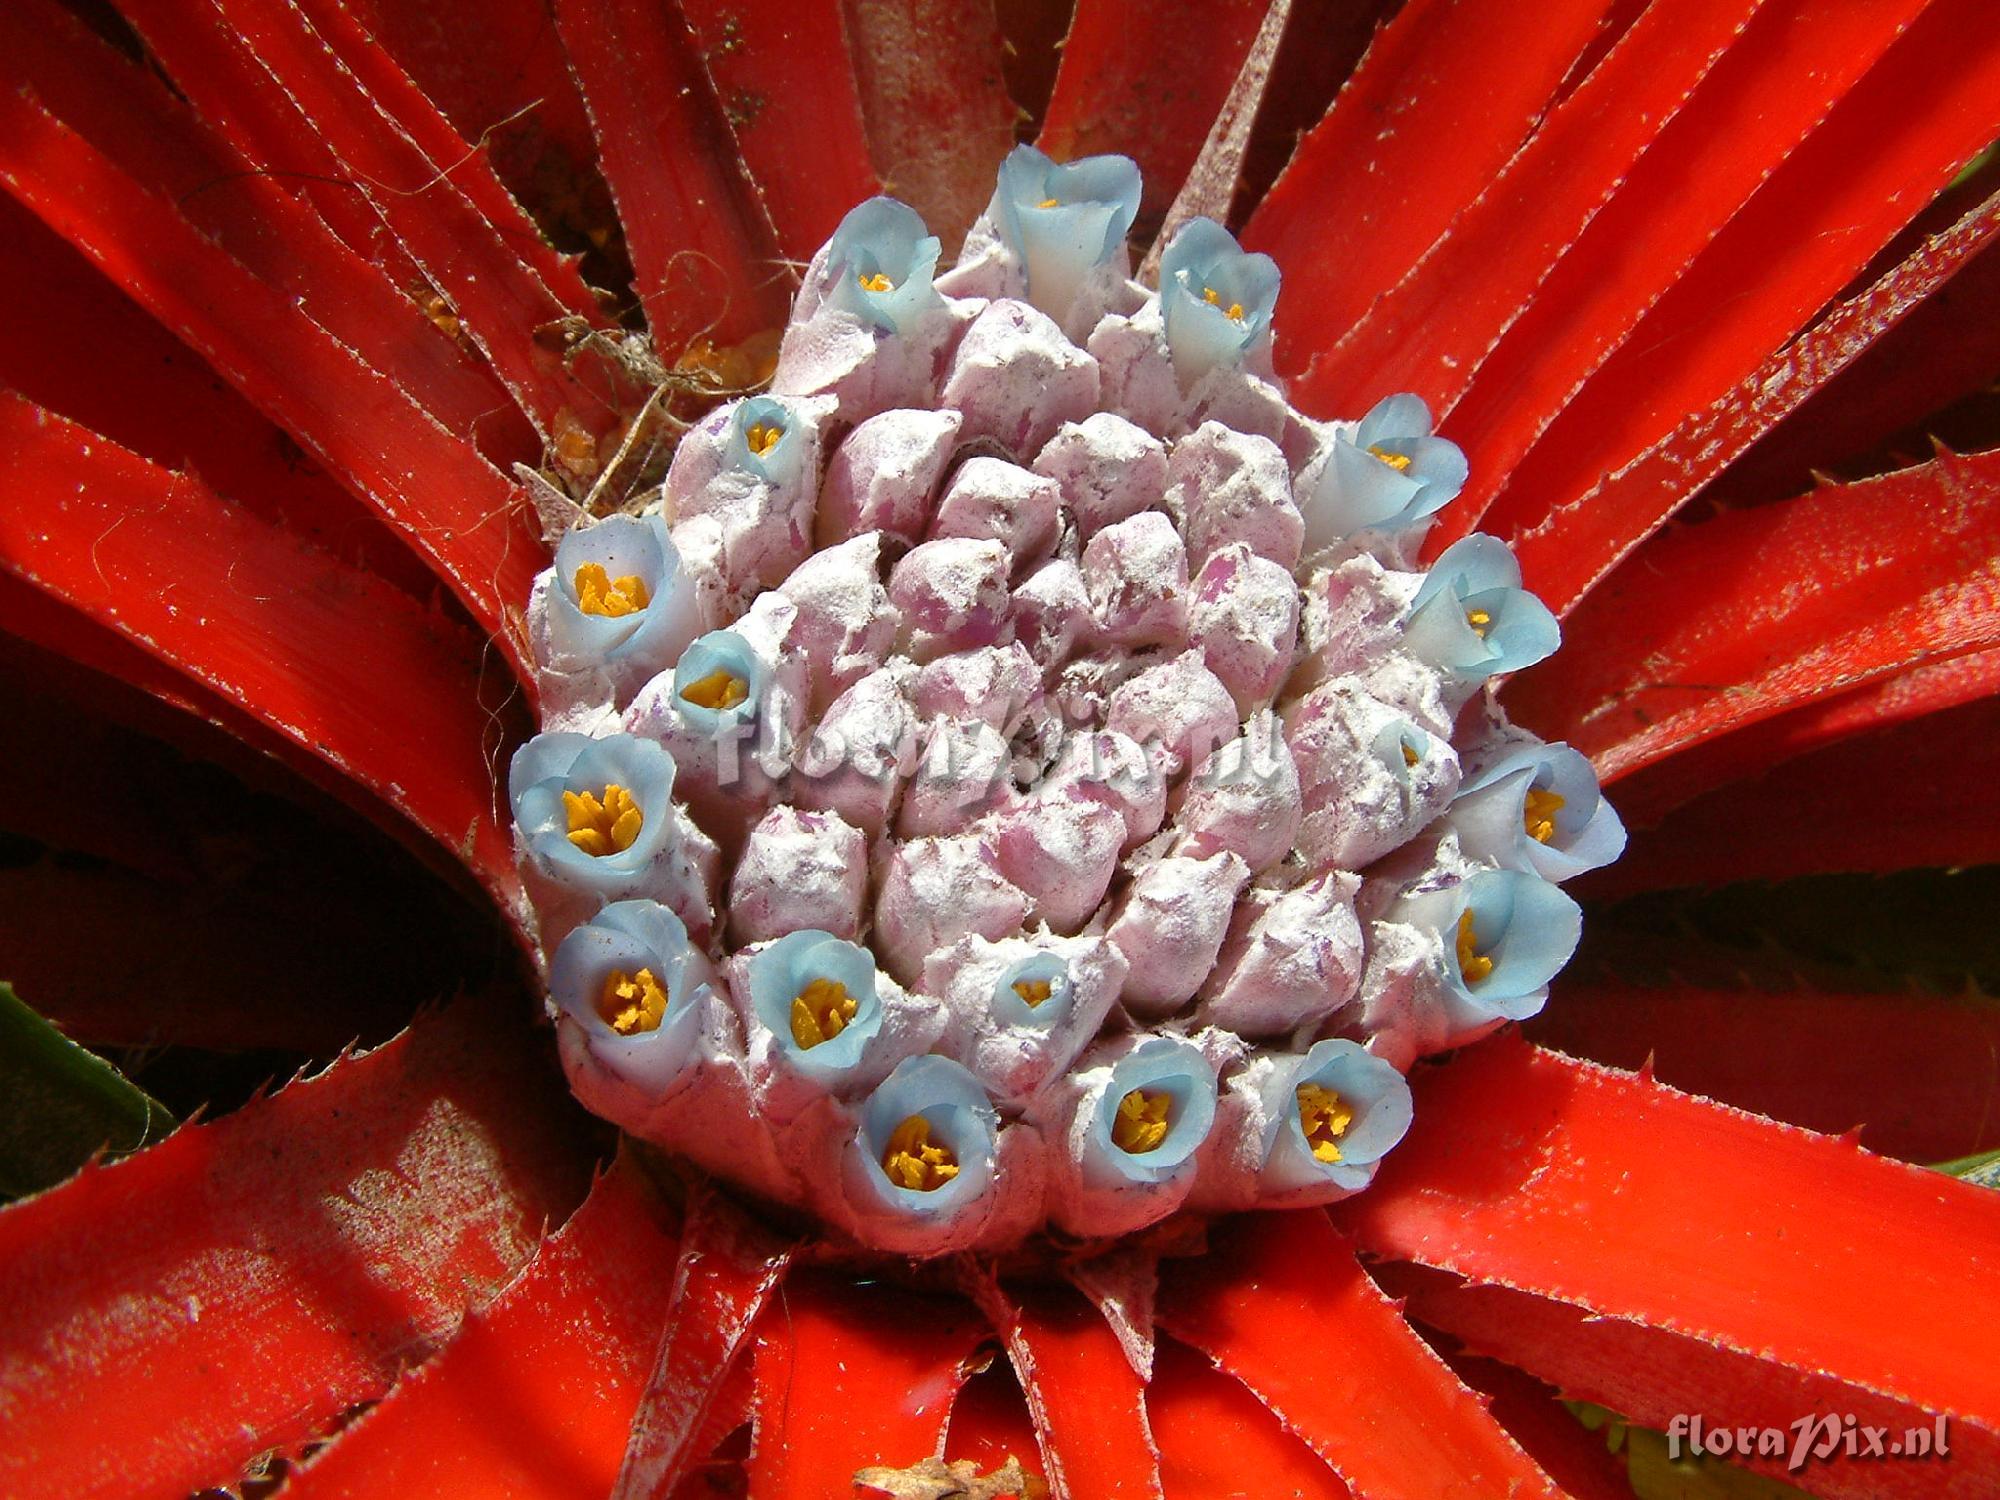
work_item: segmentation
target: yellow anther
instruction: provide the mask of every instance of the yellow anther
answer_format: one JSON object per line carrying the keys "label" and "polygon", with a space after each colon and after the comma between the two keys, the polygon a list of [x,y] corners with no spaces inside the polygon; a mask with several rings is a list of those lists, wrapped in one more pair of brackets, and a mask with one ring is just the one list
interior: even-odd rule
{"label": "yellow anther", "polygon": [[579,608],[583,613],[618,618],[646,608],[651,600],[643,579],[636,575],[628,575],[612,580],[601,563],[589,562],[580,566],[575,574],[574,583]]}
{"label": "yellow anther", "polygon": [[1462,913],[1457,926],[1456,943],[1456,958],[1465,984],[1472,985],[1481,982],[1491,974],[1495,966],[1493,959],[1477,952],[1477,937],[1472,913],[1468,910]]}
{"label": "yellow anther", "polygon": [[1524,800],[1523,819],[1525,832],[1539,843],[1548,844],[1556,832],[1555,816],[1566,804],[1566,799],[1556,792],[1530,787]]}
{"label": "yellow anther", "polygon": [[661,1024],[667,1005],[667,993],[649,968],[642,968],[632,975],[616,969],[607,977],[598,997],[596,1009],[601,1019],[618,1033],[625,1036],[654,1030]]}
{"label": "yellow anther", "polygon": [[618,784],[606,784],[602,794],[564,792],[563,797],[569,827],[567,837],[574,846],[594,857],[602,857],[631,848],[643,826],[643,813],[630,792]]}
{"label": "yellow anther", "polygon": [[1467,624],[1478,638],[1485,639],[1492,623],[1491,613],[1483,609],[1473,609],[1466,612]]}
{"label": "yellow anther", "polygon": [[780,423],[754,423],[745,432],[746,444],[752,453],[759,456],[768,455],[782,439],[786,430]]}
{"label": "yellow anther", "polygon": [[820,977],[811,981],[794,999],[791,1009],[790,1026],[795,1043],[802,1049],[809,1049],[838,1036],[853,1019],[857,1011],[857,1002],[839,982]]}
{"label": "yellow anther", "polygon": [[923,1192],[936,1191],[956,1176],[960,1169],[955,1154],[944,1143],[931,1143],[929,1122],[920,1115],[913,1115],[901,1122],[891,1134],[882,1159],[883,1170],[894,1184],[905,1189]]}
{"label": "yellow anther", "polygon": [[1401,746],[1405,767],[1415,767],[1421,759],[1419,752],[1409,744],[1405,743]]}
{"label": "yellow anther", "polygon": [[1042,199],[1037,206],[1043,209],[1054,208],[1060,206],[1060,200],[1053,197]]}
{"label": "yellow anther", "polygon": [[860,274],[857,278],[858,283],[862,289],[878,293],[887,292],[893,289],[893,283],[885,273],[878,272],[873,274]]}
{"label": "yellow anther", "polygon": [[1115,1144],[1130,1154],[1143,1154],[1158,1149],[1171,1127],[1168,1118],[1172,1100],[1166,1092],[1152,1093],[1140,1088],[1126,1093],[1119,1103],[1112,1127],[1112,1137]]}
{"label": "yellow anther", "polygon": [[1371,445],[1367,450],[1369,454],[1398,472],[1407,472],[1411,466],[1412,460],[1411,456],[1389,452],[1379,445]]}
{"label": "yellow anther", "polygon": [[718,669],[687,686],[680,695],[684,700],[697,706],[713,710],[725,710],[741,705],[749,695],[746,681],[723,669]]}
{"label": "yellow anther", "polygon": [[1031,1008],[1037,1007],[1048,999],[1053,989],[1052,981],[1047,979],[1024,979],[1015,982],[1012,987],[1016,994]]}
{"label": "yellow anther", "polygon": [[[1240,303],[1232,301],[1225,310],[1226,316],[1237,323],[1243,321],[1244,309]],[[1222,307],[1220,294],[1213,287],[1204,287],[1204,300],[1211,305]]]}
{"label": "yellow anther", "polygon": [[1314,1083],[1299,1085],[1295,1092],[1305,1138],[1315,1157],[1322,1162],[1335,1163],[1343,1159],[1337,1142],[1353,1123],[1354,1111],[1337,1092]]}

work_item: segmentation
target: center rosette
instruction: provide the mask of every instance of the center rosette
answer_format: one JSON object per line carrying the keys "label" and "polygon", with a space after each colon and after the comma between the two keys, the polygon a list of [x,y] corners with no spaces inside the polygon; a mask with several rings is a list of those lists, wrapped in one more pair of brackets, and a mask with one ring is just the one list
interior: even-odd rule
{"label": "center rosette", "polygon": [[1137,169],[1121,158],[1057,165],[1021,147],[953,270],[912,210],[885,198],[857,207],[806,271],[769,393],[719,406],[684,435],[663,486],[566,536],[531,602],[545,729],[515,756],[513,801],[566,1067],[580,1099],[627,1130],[873,1248],[912,1255],[1003,1250],[1045,1230],[1083,1239],[1130,1233],[1173,1213],[1329,1202],[1365,1188],[1410,1121],[1409,1064],[1534,1013],[1577,941],[1578,910],[1554,883],[1617,857],[1624,834],[1582,756],[1508,724],[1490,684],[1556,649],[1558,629],[1499,540],[1474,535],[1419,568],[1423,534],[1466,479],[1466,463],[1415,396],[1391,396],[1357,421],[1320,422],[1290,408],[1270,369],[1279,269],[1204,219],[1183,225],[1165,250],[1158,293],[1133,282],[1124,239],[1138,201]]}

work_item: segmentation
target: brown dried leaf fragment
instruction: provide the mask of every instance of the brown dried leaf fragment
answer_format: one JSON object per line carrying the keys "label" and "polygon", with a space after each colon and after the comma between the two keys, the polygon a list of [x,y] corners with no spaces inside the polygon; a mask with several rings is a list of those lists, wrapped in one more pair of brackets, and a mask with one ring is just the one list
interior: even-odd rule
{"label": "brown dried leaf fragment", "polygon": [[985,1476],[978,1474],[978,1465],[966,1459],[949,1463],[933,1457],[907,1468],[871,1467],[855,1473],[854,1485],[892,1500],[1047,1500],[1048,1487],[1039,1476],[1024,1468],[1019,1459],[1011,1456],[1005,1465]]}

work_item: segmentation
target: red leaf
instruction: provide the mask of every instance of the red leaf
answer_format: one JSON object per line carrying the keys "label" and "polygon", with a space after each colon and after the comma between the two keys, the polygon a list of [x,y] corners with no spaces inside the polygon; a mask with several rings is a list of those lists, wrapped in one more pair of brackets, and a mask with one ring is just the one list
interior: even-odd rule
{"label": "red leaf", "polygon": [[1986,1332],[2000,1308],[2000,1281],[1987,1250],[2000,1230],[2000,1197],[1967,1183],[1865,1154],[1848,1143],[1758,1118],[1501,1037],[1416,1076],[1416,1123],[1369,1190],[1336,1210],[1367,1251],[1507,1285],[1803,1369],[1823,1371],[1860,1388],[1991,1426],[2000,1414],[2000,1370],[1986,1355]]}
{"label": "red leaf", "polygon": [[[1521,287],[1525,310],[1496,346],[1456,349],[1458,368],[1433,375],[1440,396],[1452,396],[1449,432],[1468,454],[1472,477],[1430,544],[1436,548],[1472,529],[1507,474],[1573,394],[1786,156],[1816,126],[1930,0],[1843,7],[1785,0],[1759,8],[1740,38],[1630,171],[1579,241],[1563,250],[1547,281],[1534,291]],[[1622,55],[1650,67],[1659,49],[1631,52],[1655,15],[1681,25],[1681,11],[1655,7],[1621,46]],[[1572,100],[1522,157],[1525,161],[1577,105]],[[1420,329],[1414,341],[1428,347],[1434,338]],[[1460,259],[1477,277],[1480,261]]]}
{"label": "red leaf", "polygon": [[740,1356],[753,1325],[778,1286],[794,1247],[758,1226],[709,1188],[699,1187],[690,1201],[668,1308],[643,1393],[628,1426],[623,1459],[610,1490],[613,1500],[638,1500],[667,1495],[714,1449],[718,1441],[747,1419],[752,1383]]}
{"label": "red leaf", "polygon": [[853,206],[881,190],[869,154],[839,0],[678,0],[750,178],[775,227],[780,251],[793,261],[807,262]]}
{"label": "red leaf", "polygon": [[[1624,1464],[1611,1454],[1603,1437],[1584,1427],[1562,1403],[1556,1391],[1508,1363],[1447,1351],[1442,1355],[1455,1374],[1484,1400],[1493,1416],[1555,1480],[1568,1500],[1633,1500],[1634,1489]],[[1437,1275],[1393,1263],[1388,1270],[1423,1275]],[[1393,1295],[1401,1295],[1400,1283],[1391,1280],[1384,1285]],[[1407,1305],[1405,1314],[1416,1315]]]}
{"label": "red leaf", "polygon": [[1528,1030],[1537,1042],[1614,1067],[1652,1067],[1662,1083],[1828,1134],[1859,1128],[1869,1149],[1908,1160],[1936,1163],[2000,1146],[2000,1003],[1975,995],[1829,992],[1803,983],[1788,991],[1713,988],[1677,983],[1656,987],[1560,981],[1549,1005]]}
{"label": "red leaf", "polygon": [[965,6],[953,0],[849,0],[846,12],[856,84],[871,160],[886,192],[916,207],[950,258],[992,194],[997,166],[1013,144],[1017,111],[1005,88],[1002,38],[990,8]]}
{"label": "red leaf", "polygon": [[1056,1493],[1078,1500],[1158,1500],[1162,1490],[1158,1456],[1147,1417],[1144,1386],[1102,1313],[1080,1294],[1058,1283],[992,1289],[988,1299],[1033,1416],[1047,1473]]}
{"label": "red leaf", "polygon": [[636,288],[656,345],[670,363],[700,336],[728,345],[784,323],[788,281],[778,265],[775,233],[748,183],[683,20],[665,7],[640,0],[555,0],[554,15],[598,137],[601,165],[617,205],[636,273]]}
{"label": "red leaf", "polygon": [[1683,108],[1708,73],[1736,44],[1761,0],[1698,0],[1692,4],[1650,6],[1576,91],[1555,108],[1533,137],[1452,223],[1451,229],[1331,347],[1315,354],[1291,388],[1292,399],[1320,414],[1360,413],[1386,394],[1413,390],[1440,412],[1451,409],[1491,350],[1648,148]]}
{"label": "red leaf", "polygon": [[1006,1361],[997,1359],[965,1382],[953,1400],[944,1452],[947,1459],[975,1461],[983,1473],[1003,1468],[1011,1457],[1032,1468],[1038,1451],[1038,1440],[1023,1394]]}
{"label": "red leaf", "polygon": [[[496,463],[532,458],[538,451],[532,431],[489,370],[426,319],[411,298],[418,278],[406,261],[380,268],[346,245],[295,191],[297,179],[266,176],[207,127],[154,75],[106,44],[65,8],[46,0],[22,0],[0,12],[0,67],[147,192],[165,200],[254,277],[291,298],[317,325],[379,371],[440,425],[473,436]],[[350,188],[340,187],[340,203],[370,213]],[[63,340],[36,338],[46,358]],[[135,360],[122,363],[120,375],[129,380]]]}
{"label": "red leaf", "polygon": [[466,1001],[421,1022],[394,1042],[107,1168],[92,1167],[59,1189],[0,1211],[0,1272],[8,1288],[8,1316],[0,1328],[0,1398],[8,1404],[8,1441],[0,1447],[0,1489],[15,1497],[173,1497],[232,1482],[252,1457],[315,1439],[348,1407],[381,1397],[402,1369],[449,1338],[465,1308],[493,1294],[531,1254],[544,1221],[564,1215],[583,1193],[587,1166],[574,1113],[542,1052],[490,1002]]}
{"label": "red leaf", "polygon": [[1461,210],[1494,178],[1528,135],[1577,56],[1613,8],[1608,0],[1560,0],[1530,7],[1505,0],[1411,0],[1380,33],[1322,122],[1309,135],[1245,227],[1245,247],[1273,255],[1285,271],[1284,309],[1278,331],[1277,360],[1284,373],[1296,373],[1356,323],[1377,293],[1396,284]]}
{"label": "red leaf", "polygon": [[15,504],[0,510],[0,567],[98,620],[353,780],[453,852],[510,911],[516,882],[509,837],[495,812],[487,735],[498,726],[479,702],[481,641],[377,580],[302,546],[283,532],[228,506],[191,477],[171,474],[17,398],[0,397],[0,464],[15,475]]}
{"label": "red leaf", "polygon": [[2000,453],[1961,458],[1946,454],[1928,465],[1716,519],[1653,539],[1639,564],[1623,568],[1570,616],[1560,658],[1510,684],[1508,703],[1524,721],[1591,754],[1607,782],[1734,729],[1924,664],[2000,645],[2000,504]]}
{"label": "red leaf", "polygon": [[1141,230],[1158,221],[1194,162],[1234,81],[1268,8],[1266,0],[1212,0],[1196,13],[1166,21],[1148,0],[1079,0],[1061,54],[1061,64],[1037,145],[1059,161],[1106,153],[1126,154],[1141,163],[1145,173]]}
{"label": "red leaf", "polygon": [[[1409,1312],[1472,1347],[1519,1366],[1559,1386],[1567,1395],[1609,1407],[1634,1422],[1664,1430],[1699,1413],[1707,1428],[1744,1426],[1785,1430],[1783,1457],[1730,1455],[1730,1460],[1790,1484],[1809,1484],[1814,1495],[1854,1500],[1976,1495],[1987,1492],[2000,1476],[2000,1442],[1978,1427],[1947,1422],[1948,1458],[1913,1463],[1832,1455],[1794,1472],[1787,1467],[1799,1422],[1846,1419],[1887,1428],[1899,1439],[1910,1427],[1933,1428],[1933,1414],[1860,1391],[1815,1373],[1792,1370],[1622,1320],[1594,1318],[1577,1309],[1498,1286],[1468,1286],[1440,1273],[1404,1266],[1385,1266],[1388,1284],[1409,1298]],[[1601,1451],[1603,1444],[1548,1400],[1545,1405]]]}
{"label": "red leaf", "polygon": [[968,1376],[967,1360],[988,1329],[969,1304],[882,1282],[858,1282],[836,1271],[795,1271],[785,1282],[779,1299],[759,1323],[756,1359],[756,1435],[749,1464],[751,1491],[759,1500],[819,1500],[847,1493],[857,1470],[872,1465],[905,1466],[939,1451],[955,1392]]}
{"label": "red leaf", "polygon": [[353,490],[364,495],[426,556],[526,674],[519,641],[501,622],[526,599],[543,550],[516,493],[466,442],[443,429],[396,386],[326,334],[288,295],[252,277],[187,222],[33,102],[12,91],[0,96],[0,181],[244,391],[268,415],[310,447]]}
{"label": "red leaf", "polygon": [[[1966,160],[2000,133],[2000,33],[1984,0],[1935,0],[1721,232],[1582,388],[1512,472],[1489,525],[1502,536],[1527,529],[1545,515],[1561,512],[1668,436],[1684,417],[1724,398],[1802,327],[1915,215]],[[1587,545],[1568,564],[1550,566],[1547,553],[1538,554],[1527,578],[1560,604],[1580,591],[1576,576],[1594,577],[1606,562],[1598,545]],[[1550,537],[1550,552],[1572,545]]]}
{"label": "red leaf", "polygon": [[1345,1500],[1350,1491],[1307,1445],[1292,1435],[1241,1383],[1220,1372],[1180,1343],[1163,1337],[1156,1346],[1153,1376],[1146,1389],[1146,1403],[1158,1436],[1164,1490],[1170,1500]]}
{"label": "red leaf", "polygon": [[1463,1496],[1557,1494],[1551,1483],[1409,1327],[1358,1266],[1350,1245],[1315,1211],[1240,1216],[1216,1227],[1207,1256],[1165,1264],[1158,1315],[1162,1326],[1247,1385],[1353,1489],[1363,1495]]}
{"label": "red leaf", "polygon": [[473,1315],[439,1355],[402,1378],[384,1400],[290,1477],[283,1493],[298,1500],[446,1493],[458,1500],[586,1500],[606,1494],[614,1478],[657,1333],[667,1316],[669,1281],[657,1272],[677,1251],[674,1220],[629,1156],[621,1156],[563,1228],[546,1241],[518,1278],[486,1309]]}

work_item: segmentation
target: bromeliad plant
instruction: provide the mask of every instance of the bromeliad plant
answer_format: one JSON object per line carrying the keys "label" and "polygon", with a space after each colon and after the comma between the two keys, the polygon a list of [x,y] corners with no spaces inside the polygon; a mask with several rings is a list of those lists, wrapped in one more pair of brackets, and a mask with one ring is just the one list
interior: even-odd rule
{"label": "bromeliad plant", "polygon": [[[1978,1188],[1521,1039],[1512,1022],[1620,1063],[1656,1045],[1681,1080],[1826,1130],[1868,1120],[1897,1155],[1935,1159],[1989,1145],[1977,1068],[1912,1126],[1883,1050],[1946,1070],[1994,1031],[1983,1010],[1795,995],[1746,1002],[1553,978],[1577,941],[1579,892],[1991,860],[2000,469],[1950,454],[1800,495],[1787,477],[1853,459],[1991,378],[1999,209],[1976,155],[2000,130],[2000,26],[1973,0],[1217,6],[1133,52],[1144,5],[1081,0],[1037,149],[1015,149],[999,32],[984,7],[530,0],[461,7],[124,0],[122,21],[27,0],[0,11],[0,183],[7,187],[0,617],[15,637],[221,725],[468,870],[534,958],[554,1037],[508,992],[418,1018],[399,1039],[0,1213],[0,1490],[27,1495],[183,1495],[276,1467],[287,1494],[685,1495],[1615,1494],[1627,1476],[1547,1387],[1648,1423],[1773,1426],[1828,1410],[1900,1431],[1948,1416],[1949,1460],[1895,1464],[1837,1451],[1793,1479],[1824,1495],[1987,1493],[2000,1479],[2000,1395],[1984,1345],[2000,1207]],[[639,1139],[594,1177],[601,1139],[550,1080],[552,1050],[579,1098]],[[1031,91],[1039,8],[1008,8],[1017,90]],[[1739,502],[1661,529],[1705,486]],[[1274,184],[1264,157],[1324,111]],[[495,709],[480,683],[503,662],[522,696]],[[1600,776],[1642,828],[1627,858]]]}

